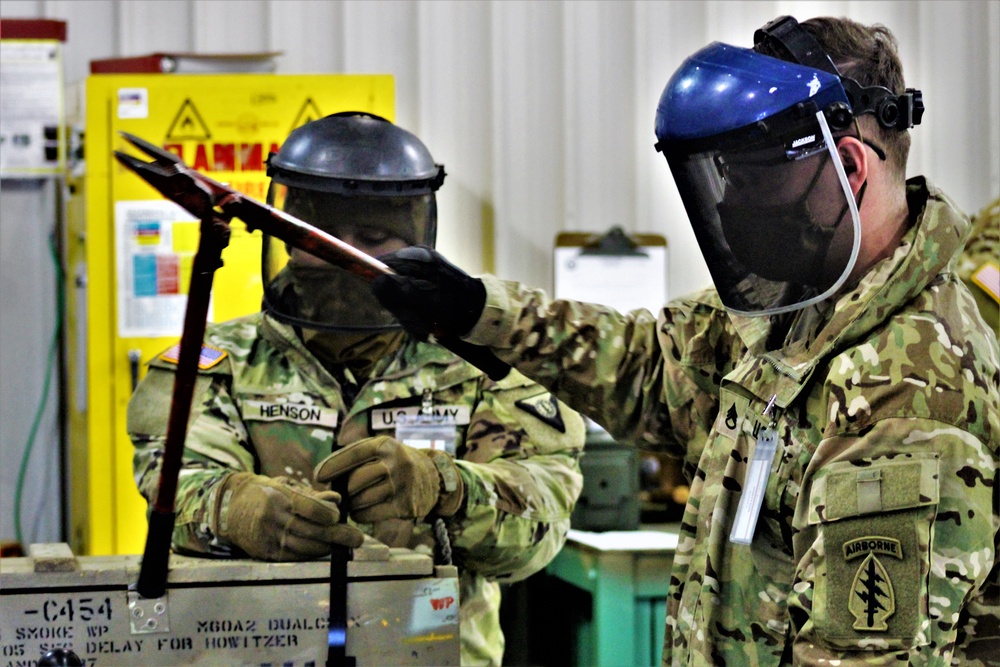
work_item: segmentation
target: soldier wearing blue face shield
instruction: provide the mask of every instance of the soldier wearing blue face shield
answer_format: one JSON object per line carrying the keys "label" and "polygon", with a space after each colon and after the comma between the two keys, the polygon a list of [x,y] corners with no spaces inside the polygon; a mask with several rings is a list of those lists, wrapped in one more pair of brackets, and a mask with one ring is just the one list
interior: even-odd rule
{"label": "soldier wearing blue face shield", "polygon": [[[715,43],[689,58],[667,87],[658,110],[658,136],[692,220],[692,224],[724,303],[733,311],[754,314],[777,313],[822,300],[842,285],[856,259],[860,235],[856,205],[833,139],[827,116],[848,115],[846,101],[837,77],[799,66],[759,55],[752,51]],[[724,109],[724,114],[705,114],[706,108]]]}
{"label": "soldier wearing blue face shield", "polygon": [[374,288],[381,301],[413,332],[443,331],[485,346],[599,423],[617,439],[681,457],[691,486],[668,593],[663,664],[786,665],[995,664],[1000,637],[1000,570],[997,566],[1000,428],[1000,361],[995,338],[979,317],[974,299],[953,269],[968,230],[968,220],[943,193],[921,177],[905,180],[910,128],[921,120],[921,93],[905,89],[895,39],[887,29],[842,19],[782,17],[758,30],[753,49],[713,43],[685,60],[663,91],[656,115],[657,147],[665,156],[716,286],[668,304],[656,315],[640,310],[625,314],[591,304],[556,300],[517,283],[467,276],[429,249],[408,248],[383,258],[400,275],[380,278]]}
{"label": "soldier wearing blue face shield", "polygon": [[[788,16],[758,30],[755,51],[715,42],[689,57],[668,83],[659,103],[656,120],[657,146],[667,159],[723,303],[732,312],[754,315],[778,314],[826,300],[852,278],[856,279],[862,235],[858,209],[868,184],[860,162],[883,161],[887,170],[899,172],[898,160],[862,132],[862,121],[872,134],[891,133],[890,138],[901,144],[901,134],[920,120],[923,110],[920,91],[908,90],[896,95],[883,85],[863,85],[841,73],[817,43],[804,43],[807,34]],[[761,53],[797,55],[789,62]],[[900,225],[896,219],[880,226]]]}

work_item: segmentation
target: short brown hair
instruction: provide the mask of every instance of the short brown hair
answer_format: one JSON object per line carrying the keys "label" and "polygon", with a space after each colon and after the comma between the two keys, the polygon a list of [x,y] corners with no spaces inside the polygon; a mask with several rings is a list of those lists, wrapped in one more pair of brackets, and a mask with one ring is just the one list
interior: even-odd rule
{"label": "short brown hair", "polygon": [[[833,61],[842,76],[852,78],[863,87],[881,85],[897,95],[904,94],[905,88],[902,63],[898,54],[898,42],[890,30],[882,24],[865,25],[844,17],[819,17],[805,20],[800,24],[814,37]],[[904,179],[911,140],[909,131],[881,127],[875,118],[869,114],[857,118],[867,137],[884,148],[889,165],[900,179]],[[766,55],[788,59],[784,54],[766,48],[766,44],[762,43],[755,48]]]}

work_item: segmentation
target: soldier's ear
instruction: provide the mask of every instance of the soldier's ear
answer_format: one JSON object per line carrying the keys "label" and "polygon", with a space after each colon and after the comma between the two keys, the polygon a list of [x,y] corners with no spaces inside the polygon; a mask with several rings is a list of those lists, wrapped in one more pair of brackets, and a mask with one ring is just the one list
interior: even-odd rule
{"label": "soldier's ear", "polygon": [[853,137],[847,136],[839,139],[837,143],[838,152],[853,193],[856,197],[860,189],[868,177],[868,158],[865,145],[859,140]]}

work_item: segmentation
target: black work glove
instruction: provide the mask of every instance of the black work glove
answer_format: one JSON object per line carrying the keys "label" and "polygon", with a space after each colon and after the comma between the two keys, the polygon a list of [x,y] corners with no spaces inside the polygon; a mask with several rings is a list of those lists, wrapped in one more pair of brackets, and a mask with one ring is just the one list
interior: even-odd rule
{"label": "black work glove", "polygon": [[378,258],[395,271],[397,275],[380,275],[372,283],[372,290],[384,308],[389,309],[410,333],[423,341],[428,335],[460,337],[468,333],[477,322],[485,306],[486,290],[483,282],[470,276],[444,258],[441,254],[426,246],[411,246]]}

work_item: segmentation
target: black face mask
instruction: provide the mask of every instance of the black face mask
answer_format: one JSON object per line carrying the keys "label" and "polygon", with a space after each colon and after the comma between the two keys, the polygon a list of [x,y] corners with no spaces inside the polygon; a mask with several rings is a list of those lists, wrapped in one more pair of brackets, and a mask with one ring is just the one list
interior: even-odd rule
{"label": "black face mask", "polygon": [[[822,172],[822,167],[816,173],[802,195],[792,202],[778,205],[769,204],[759,205],[750,203],[735,205],[727,204],[724,200],[716,206],[724,236],[734,257],[749,270],[768,280],[825,288],[830,285],[823,268],[837,225],[824,225],[818,222],[810,207],[809,198]],[[848,208],[845,203],[838,216],[839,221]]]}
{"label": "black face mask", "polygon": [[336,327],[383,327],[396,325],[393,315],[382,307],[374,296],[367,281],[342,269],[334,267],[304,267],[290,263],[287,268],[291,278],[291,284],[297,298],[297,316],[303,319]]}
{"label": "black face mask", "polygon": [[836,227],[819,225],[814,218],[804,196],[793,205],[767,206],[731,206],[720,202],[718,209],[724,235],[735,258],[747,268],[767,280],[800,284],[816,283]]}

